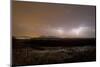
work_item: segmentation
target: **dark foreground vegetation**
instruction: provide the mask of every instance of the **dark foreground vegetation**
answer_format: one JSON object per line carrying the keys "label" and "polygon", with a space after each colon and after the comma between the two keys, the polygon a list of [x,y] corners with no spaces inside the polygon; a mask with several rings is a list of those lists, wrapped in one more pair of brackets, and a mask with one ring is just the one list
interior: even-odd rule
{"label": "dark foreground vegetation", "polygon": [[96,61],[96,42],[95,38],[80,38],[74,39],[76,38],[71,39],[70,37],[70,39],[66,38],[61,39],[59,38],[40,38],[24,39],[19,39],[13,38],[12,43],[12,65],[15,66],[33,65],[48,64],[64,63],[80,62]]}

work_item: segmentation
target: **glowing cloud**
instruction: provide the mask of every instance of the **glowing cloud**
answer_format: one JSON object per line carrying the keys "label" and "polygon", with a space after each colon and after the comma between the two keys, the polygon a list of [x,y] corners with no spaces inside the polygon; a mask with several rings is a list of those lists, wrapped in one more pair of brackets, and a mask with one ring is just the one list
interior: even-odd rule
{"label": "glowing cloud", "polygon": [[79,35],[83,33],[83,31],[87,30],[89,28],[85,27],[78,27],[80,28],[72,29],[72,32],[77,35]]}
{"label": "glowing cloud", "polygon": [[60,28],[55,31],[60,35],[63,35],[64,31],[64,30]]}

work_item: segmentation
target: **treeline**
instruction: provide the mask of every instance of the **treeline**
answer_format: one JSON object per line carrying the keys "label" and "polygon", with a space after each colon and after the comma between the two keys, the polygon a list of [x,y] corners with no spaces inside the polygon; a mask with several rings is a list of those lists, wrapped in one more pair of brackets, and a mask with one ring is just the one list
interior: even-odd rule
{"label": "treeline", "polygon": [[45,47],[48,46],[52,47],[57,46],[63,46],[61,47],[66,46],[83,46],[88,45],[86,46],[90,45],[88,46],[92,45],[90,46],[96,46],[96,39],[94,38],[38,38],[24,39],[16,39],[14,36],[12,39],[12,46],[15,47],[32,47],[45,46]]}

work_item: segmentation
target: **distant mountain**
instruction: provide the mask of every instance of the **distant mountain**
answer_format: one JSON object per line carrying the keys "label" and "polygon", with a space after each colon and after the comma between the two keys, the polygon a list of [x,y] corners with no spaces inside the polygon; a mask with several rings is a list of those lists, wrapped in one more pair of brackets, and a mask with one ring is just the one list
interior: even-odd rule
{"label": "distant mountain", "polygon": [[38,38],[58,38],[60,37],[52,36],[41,36]]}
{"label": "distant mountain", "polygon": [[42,36],[36,37],[24,36],[13,36],[13,39],[35,39],[33,38],[38,39],[59,39],[59,37],[53,36]]}
{"label": "distant mountain", "polygon": [[13,38],[18,39],[31,39],[33,37],[27,36],[13,36]]}

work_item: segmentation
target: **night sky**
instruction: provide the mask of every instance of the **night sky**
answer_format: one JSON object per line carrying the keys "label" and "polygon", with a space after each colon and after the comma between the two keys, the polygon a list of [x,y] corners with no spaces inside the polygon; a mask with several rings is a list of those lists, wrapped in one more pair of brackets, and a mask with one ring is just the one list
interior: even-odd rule
{"label": "night sky", "polygon": [[75,5],[61,4],[57,4],[51,3],[53,4],[48,3],[32,2],[26,2],[18,1],[14,1],[12,5],[12,35],[17,37],[20,36],[28,36],[33,37],[48,36],[52,36],[68,38],[95,38],[95,25],[96,21],[95,16],[96,18],[95,14],[96,8],[95,6],[87,6]]}

